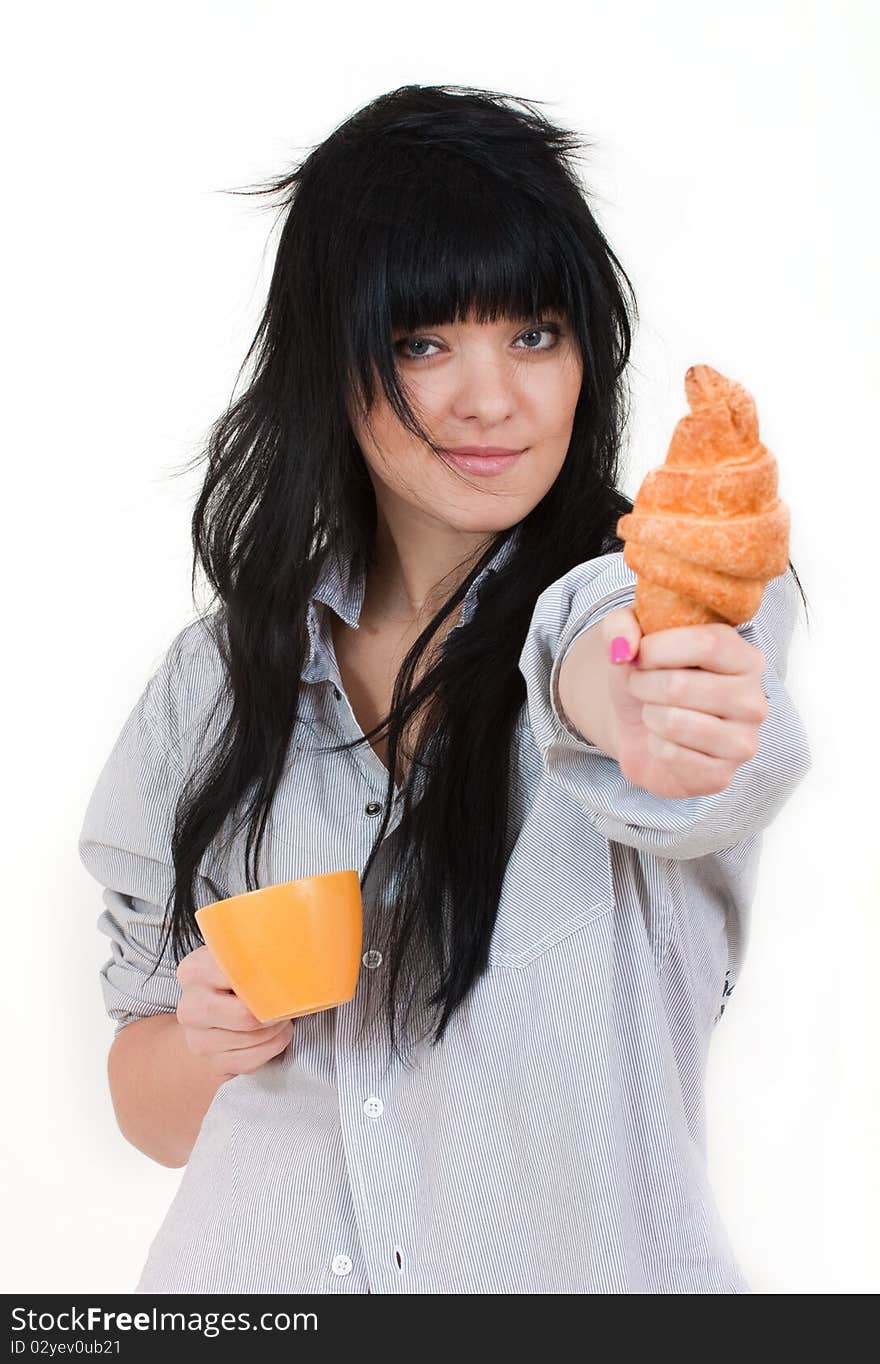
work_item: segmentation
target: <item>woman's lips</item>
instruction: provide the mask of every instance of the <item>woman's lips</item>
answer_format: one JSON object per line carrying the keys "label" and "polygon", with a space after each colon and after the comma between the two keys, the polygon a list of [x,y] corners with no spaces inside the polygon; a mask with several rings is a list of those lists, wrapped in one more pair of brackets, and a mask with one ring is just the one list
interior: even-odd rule
{"label": "woman's lips", "polygon": [[460,453],[447,450],[443,453],[455,466],[467,472],[483,476],[491,476],[502,472],[510,468],[526,451],[513,452],[502,454],[480,454]]}

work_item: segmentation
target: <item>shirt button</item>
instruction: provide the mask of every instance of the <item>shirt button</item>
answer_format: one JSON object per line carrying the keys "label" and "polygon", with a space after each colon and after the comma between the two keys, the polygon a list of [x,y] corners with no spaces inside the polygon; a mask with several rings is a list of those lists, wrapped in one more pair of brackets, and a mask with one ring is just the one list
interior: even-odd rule
{"label": "shirt button", "polygon": [[333,689],[334,697],[338,700],[341,696],[340,690],[334,684]]}
{"label": "shirt button", "polygon": [[369,1117],[374,1118],[381,1116],[384,1110],[384,1105],[380,1098],[372,1096],[366,1101],[363,1106],[365,1114]]}
{"label": "shirt button", "polygon": [[378,802],[371,801],[365,807],[365,813],[369,816],[374,816],[380,813],[382,809],[382,805]]}
{"label": "shirt button", "polygon": [[380,965],[382,961],[382,952],[373,949],[368,951],[364,954],[362,959],[364,966],[370,969],[374,969]]}
{"label": "shirt button", "polygon": [[334,1274],[342,1276],[350,1273],[352,1269],[353,1265],[352,1259],[343,1253],[334,1257],[331,1268]]}

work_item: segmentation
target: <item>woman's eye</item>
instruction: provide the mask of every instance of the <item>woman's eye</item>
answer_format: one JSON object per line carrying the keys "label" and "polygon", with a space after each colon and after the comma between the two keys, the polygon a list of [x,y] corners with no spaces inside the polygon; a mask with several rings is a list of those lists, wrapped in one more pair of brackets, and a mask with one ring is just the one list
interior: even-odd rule
{"label": "woman's eye", "polygon": [[395,350],[404,355],[404,358],[411,359],[431,358],[425,356],[424,353],[415,355],[409,354],[401,350],[408,344],[426,346],[436,345],[425,338],[415,336],[403,337],[395,343]]}
{"label": "woman's eye", "polygon": [[[437,344],[425,337],[410,335],[398,339],[394,344],[394,350],[406,359],[419,360],[433,358],[431,354],[425,351],[414,354],[403,349],[408,346],[433,347],[437,350]],[[528,344],[523,347],[517,347],[522,349],[544,351],[556,349],[562,328],[557,324],[551,323],[530,328],[518,337],[517,341],[539,336],[543,333],[547,333],[556,338],[550,345],[536,345]]]}
{"label": "woman's eye", "polygon": [[526,337],[539,336],[544,332],[554,335],[557,339],[553,344],[546,346],[526,346],[525,349],[531,349],[550,350],[555,349],[556,344],[561,333],[561,328],[556,324],[545,324],[531,329],[521,335],[520,340]]}

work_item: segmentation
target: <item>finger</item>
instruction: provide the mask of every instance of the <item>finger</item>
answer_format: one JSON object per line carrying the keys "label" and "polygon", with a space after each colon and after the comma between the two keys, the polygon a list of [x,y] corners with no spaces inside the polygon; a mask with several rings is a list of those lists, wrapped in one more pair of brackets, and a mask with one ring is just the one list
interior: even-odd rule
{"label": "finger", "polygon": [[[234,1032],[229,1034],[228,1043],[221,1048],[226,1052],[245,1053],[265,1045],[285,1031],[291,1023],[289,1019],[269,1025],[265,1025],[259,1032],[247,1037]],[[218,1040],[223,1036],[218,1029]]]}
{"label": "finger", "polygon": [[251,1032],[265,1026],[233,992],[202,985],[191,985],[187,994],[181,1001],[178,1012],[182,1022],[198,1020],[197,1026],[215,1027],[238,1032]]}
{"label": "finger", "polygon": [[176,976],[181,983],[196,982],[201,985],[222,988],[231,988],[231,983],[219,965],[213,953],[206,943],[186,955],[176,968]]}
{"label": "finger", "polygon": [[657,758],[667,765],[682,788],[697,791],[724,790],[729,784],[734,775],[730,761],[689,749],[649,731],[647,742],[648,750]]}
{"label": "finger", "polygon": [[604,640],[608,648],[608,655],[611,663],[620,664],[632,662],[638,655],[642,636],[638,620],[633,611],[628,607],[614,609],[604,617],[600,624]]}
{"label": "finger", "polygon": [[225,989],[231,989],[231,982],[217,960],[209,946],[205,944],[203,949],[206,955],[201,963],[202,972],[201,979],[208,984]]}
{"label": "finger", "polygon": [[[288,1024],[287,1020],[282,1024],[267,1025],[257,1033],[247,1035],[218,1028],[192,1028],[187,1034],[187,1045],[194,1054],[206,1056],[228,1055],[255,1056],[277,1043],[279,1036]],[[289,1030],[291,1039],[293,1037],[292,1026]]]}
{"label": "finger", "polygon": [[643,637],[640,648],[641,668],[698,667],[712,672],[733,674],[753,672],[764,665],[763,653],[727,624],[710,623],[706,625],[678,627],[657,631]]}
{"label": "finger", "polygon": [[[681,749],[740,765],[755,756],[757,745],[754,727],[738,725],[701,712],[646,703],[642,710],[643,723],[658,739]],[[656,757],[662,756],[655,746]]]}
{"label": "finger", "polygon": [[236,1054],[226,1053],[223,1059],[227,1072],[231,1072],[230,1078],[237,1076],[251,1075],[258,1071],[269,1062],[281,1056],[288,1044],[279,1045],[277,1041],[272,1044],[265,1044],[260,1048],[255,1048],[250,1052],[240,1052]]}
{"label": "finger", "polygon": [[766,717],[769,706],[764,692],[757,696],[751,679],[721,675],[700,669],[669,669],[631,670],[627,679],[627,687],[630,695],[644,702],[665,706],[674,706],[701,711],[721,718],[746,723],[760,723]]}

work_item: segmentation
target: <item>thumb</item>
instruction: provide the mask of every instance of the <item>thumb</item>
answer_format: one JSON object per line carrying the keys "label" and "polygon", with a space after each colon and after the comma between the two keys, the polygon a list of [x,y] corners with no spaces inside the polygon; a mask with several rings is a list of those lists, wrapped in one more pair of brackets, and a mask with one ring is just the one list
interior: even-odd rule
{"label": "thumb", "polygon": [[608,657],[612,663],[617,664],[637,661],[642,633],[637,617],[630,607],[614,609],[604,617],[602,623],[604,639],[608,647]]}

